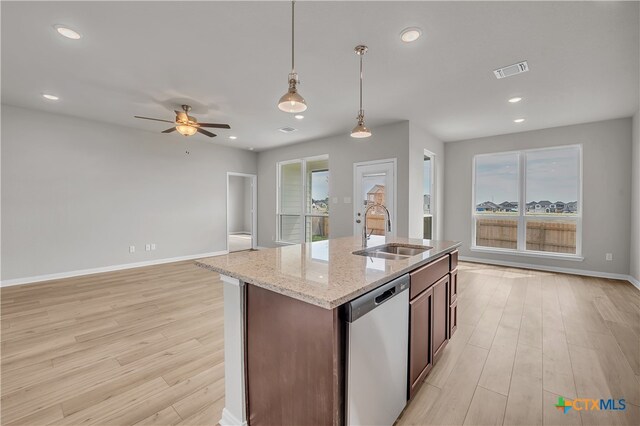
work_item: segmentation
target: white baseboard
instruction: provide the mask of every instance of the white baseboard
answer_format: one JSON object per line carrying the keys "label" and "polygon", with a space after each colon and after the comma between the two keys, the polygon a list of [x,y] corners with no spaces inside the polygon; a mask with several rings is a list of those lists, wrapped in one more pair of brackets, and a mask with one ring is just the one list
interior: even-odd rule
{"label": "white baseboard", "polygon": [[628,281],[640,290],[640,282],[629,275],[615,273],[592,271],[570,268],[540,265],[516,262],[503,261],[490,259],[478,258],[463,256],[459,256],[459,261],[466,261],[476,263],[481,263],[519,268],[562,273],[603,278],[622,280]]}
{"label": "white baseboard", "polygon": [[640,289],[640,280],[637,279],[630,275],[629,276],[628,280],[636,287],[639,289]]}
{"label": "white baseboard", "polygon": [[247,426],[247,422],[245,420],[244,422],[235,417],[227,408],[223,408],[221,420],[220,418],[219,422],[218,422],[220,426]]}
{"label": "white baseboard", "polygon": [[6,287],[10,286],[28,284],[58,279],[68,278],[99,273],[116,271],[154,265],[183,261],[228,254],[227,250],[212,252],[170,258],[160,259],[131,263],[94,268],[59,273],[5,280],[0,281],[0,287]]}

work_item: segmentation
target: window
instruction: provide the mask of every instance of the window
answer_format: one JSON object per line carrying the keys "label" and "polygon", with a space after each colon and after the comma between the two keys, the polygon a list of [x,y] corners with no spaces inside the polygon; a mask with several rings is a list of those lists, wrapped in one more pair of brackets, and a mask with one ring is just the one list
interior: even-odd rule
{"label": "window", "polygon": [[478,155],[474,159],[473,234],[473,247],[479,249],[487,248],[509,252],[522,252],[530,254],[547,254],[580,257],[581,227],[581,146],[567,146],[554,148],[503,153]]}
{"label": "window", "polygon": [[278,163],[277,241],[285,243],[297,243],[324,240],[328,239],[329,227],[329,179],[328,156],[293,160]]}

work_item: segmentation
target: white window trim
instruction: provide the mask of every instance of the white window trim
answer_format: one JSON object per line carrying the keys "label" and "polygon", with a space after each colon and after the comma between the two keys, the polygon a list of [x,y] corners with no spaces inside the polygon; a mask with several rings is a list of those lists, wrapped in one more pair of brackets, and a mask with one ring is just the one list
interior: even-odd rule
{"label": "white window trim", "polygon": [[[276,223],[276,236],[274,243],[281,245],[293,245],[305,243],[306,233],[306,217],[327,217],[330,215],[318,215],[307,212],[306,203],[308,193],[307,184],[307,162],[325,160],[329,160],[328,154],[314,156],[282,161],[276,163],[276,213],[275,217]],[[298,163],[301,162],[302,186],[302,196],[300,201],[301,205],[301,213],[291,216],[300,216],[302,220],[302,228],[300,241],[296,242],[283,241],[280,239],[281,235],[280,228],[280,217],[287,214],[282,214],[280,209],[281,167],[288,164]],[[330,167],[328,169],[330,174]]]}
{"label": "white window trim", "polygon": [[[582,251],[583,193],[583,151],[582,144],[573,144],[541,148],[507,151],[473,155],[472,164],[471,217],[472,231],[472,239],[469,247],[471,251],[543,258],[551,258],[578,261],[583,261]],[[525,208],[526,204],[526,168],[525,153],[558,149],[577,148],[579,153],[579,185],[577,197],[578,214],[573,216],[551,216],[532,214],[526,214]],[[476,158],[484,156],[500,155],[503,154],[518,154],[518,181],[519,185],[518,202],[518,213],[511,215],[496,215],[486,214],[480,215],[476,214],[476,203],[475,199],[476,185],[475,179],[476,173]],[[576,253],[572,254],[526,250],[526,220],[533,218],[544,221],[576,220]],[[480,246],[476,246],[476,221],[478,217],[486,218],[517,219],[518,223],[517,250]]]}

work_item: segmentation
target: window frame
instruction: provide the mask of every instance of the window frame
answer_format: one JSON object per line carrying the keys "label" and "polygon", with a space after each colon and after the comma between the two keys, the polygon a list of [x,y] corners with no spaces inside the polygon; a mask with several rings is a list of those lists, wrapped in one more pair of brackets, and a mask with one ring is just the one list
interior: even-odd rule
{"label": "window frame", "polygon": [[[517,150],[477,154],[472,157],[471,219],[472,235],[470,246],[471,251],[532,257],[555,258],[580,261],[584,259],[582,255],[583,207],[583,144],[572,144],[540,148]],[[527,182],[526,163],[526,154],[533,152],[560,150],[572,148],[577,149],[579,162],[578,173],[577,214],[572,216],[547,216],[543,214],[526,214],[526,186]],[[516,154],[518,158],[518,213],[513,215],[477,214],[476,209],[476,159],[479,157],[501,155],[503,154]],[[527,221],[532,219],[547,222],[576,221],[576,253],[560,253],[526,249],[526,227]],[[480,246],[476,245],[477,227],[477,218],[498,219],[517,219],[517,242],[516,249]]]}
{"label": "window frame", "polygon": [[[316,214],[307,209],[307,199],[310,195],[309,183],[307,175],[307,163],[310,162],[326,160],[329,163],[329,154],[325,154],[314,156],[276,162],[276,234],[275,243],[282,245],[292,245],[306,243],[307,225],[307,218],[318,217],[329,217],[330,213],[324,214]],[[301,163],[301,168],[302,190],[300,202],[300,214],[286,214],[281,212],[281,177],[282,165]],[[300,241],[296,242],[287,241],[283,241],[281,237],[281,216],[298,216],[301,220],[302,231],[300,233]],[[329,180],[331,179],[330,174],[330,165],[323,169],[319,169],[316,171],[325,171],[329,172]]]}

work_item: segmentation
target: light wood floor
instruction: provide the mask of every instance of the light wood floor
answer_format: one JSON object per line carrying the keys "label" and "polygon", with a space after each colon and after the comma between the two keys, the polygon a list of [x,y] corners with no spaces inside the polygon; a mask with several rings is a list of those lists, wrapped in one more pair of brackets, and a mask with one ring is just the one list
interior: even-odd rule
{"label": "light wood floor", "polygon": [[61,280],[40,284],[2,288],[1,425],[89,424],[112,425],[148,424],[175,424],[214,425],[219,420],[224,402],[222,287],[217,275],[197,267],[190,261]]}
{"label": "light wood floor", "polygon": [[[3,425],[86,424],[114,425],[147,424],[216,424],[224,404],[222,305],[221,285],[217,275],[194,266],[192,262],[177,263],[2,289],[2,325],[1,412]],[[640,424],[640,292],[625,282],[462,263],[459,267],[459,328],[398,425],[456,424]],[[626,398],[626,412],[559,412],[553,407],[559,397]]]}
{"label": "light wood floor", "polygon": [[[640,292],[627,282],[464,263],[459,266],[459,327],[412,403],[408,406],[398,424],[405,425],[448,424],[482,425],[489,424],[522,425],[584,425],[640,424]],[[559,396],[570,398],[625,398],[628,410],[622,412],[603,411],[581,412],[571,410],[566,415],[554,408]]]}

